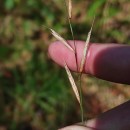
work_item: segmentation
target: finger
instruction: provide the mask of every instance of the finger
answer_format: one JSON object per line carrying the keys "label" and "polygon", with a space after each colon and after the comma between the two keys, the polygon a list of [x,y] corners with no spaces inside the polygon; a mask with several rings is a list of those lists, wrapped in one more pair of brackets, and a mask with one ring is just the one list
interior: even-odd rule
{"label": "finger", "polygon": [[84,122],[78,123],[74,125],[68,126],[58,130],[98,130],[97,127],[97,120],[95,119],[91,119],[93,120],[89,120]]}
{"label": "finger", "polygon": [[59,130],[130,130],[130,115],[129,117],[130,113],[129,109],[130,107],[130,101],[127,101],[127,102],[120,105],[102,114],[98,117],[94,119],[90,120],[86,122],[82,125],[82,123],[80,123],[76,125],[69,126],[61,129]]}
{"label": "finger", "polygon": [[97,130],[89,127],[88,127],[75,125],[71,125],[73,126],[69,126],[58,130]]}
{"label": "finger", "polygon": [[[126,84],[130,84],[130,60],[130,46],[117,44],[90,44],[86,59],[84,70],[84,73],[87,73],[95,76],[99,78],[114,82],[124,83]],[[62,66],[64,66],[64,59],[71,70],[76,71],[77,69],[76,64],[75,57],[74,53],[64,46],[62,43],[58,42],[55,42],[51,44],[49,48],[49,53],[52,59],[57,63]],[[77,54],[78,62],[78,66],[79,68],[82,57],[84,46],[84,42],[82,41],[76,41]],[[72,47],[73,45],[73,41],[69,41]]]}
{"label": "finger", "polygon": [[130,130],[130,115],[129,117],[130,113],[129,109],[130,107],[130,101],[128,101],[124,103],[104,113],[99,116],[96,120],[96,128],[98,128],[100,130]]}
{"label": "finger", "polygon": [[[74,71],[77,71],[77,67],[76,63],[75,54],[62,44],[59,42],[56,42],[52,43],[49,47],[49,53],[51,57],[55,62],[64,67],[64,62],[65,60],[67,64],[70,69]],[[83,48],[84,42],[80,41],[76,41],[76,49],[78,53],[77,57],[78,59],[78,67],[79,67],[82,55]],[[73,43],[72,41],[69,41],[69,45],[70,43],[73,48],[74,48]],[[86,71],[87,73],[87,68]]]}
{"label": "finger", "polygon": [[73,125],[65,127],[61,129],[58,130],[100,130],[98,129],[97,128],[96,123],[97,123],[96,119],[91,119],[93,120],[86,121],[82,123],[80,123]]}
{"label": "finger", "polygon": [[[79,123],[75,125],[70,126],[60,129],[61,130],[97,130],[96,127],[96,121],[94,118],[93,120],[89,120],[89,121],[83,123]],[[98,130],[99,130],[99,129],[98,128]]]}

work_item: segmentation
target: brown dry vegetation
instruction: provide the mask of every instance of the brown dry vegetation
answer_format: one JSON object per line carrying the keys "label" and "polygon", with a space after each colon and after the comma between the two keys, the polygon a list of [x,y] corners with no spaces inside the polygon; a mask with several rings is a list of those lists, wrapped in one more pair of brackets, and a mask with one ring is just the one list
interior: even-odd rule
{"label": "brown dry vegetation", "polygon": [[[55,0],[36,0],[25,1],[23,0],[7,0],[3,1],[0,1],[0,98],[0,129],[3,130],[33,130],[52,130],[80,121],[80,109],[69,84],[64,70],[57,65],[54,64],[48,56],[47,51],[48,45],[55,40],[48,30],[42,28],[42,24],[48,26],[60,34],[66,39],[72,39],[69,28],[66,16],[66,12],[62,1]],[[74,31],[75,39],[85,40],[91,25],[94,14],[96,14],[96,18],[92,35],[91,42],[113,42],[126,44],[130,44],[130,14],[129,16],[130,8],[130,4],[129,0],[110,0],[108,3],[107,0],[87,1],[81,0],[79,1],[73,0],[73,8],[72,23]],[[107,110],[116,106],[128,100],[130,96],[130,87],[127,85],[123,85],[104,81],[90,77],[83,76],[83,85],[82,87],[83,91],[85,115],[88,119],[92,118]]]}

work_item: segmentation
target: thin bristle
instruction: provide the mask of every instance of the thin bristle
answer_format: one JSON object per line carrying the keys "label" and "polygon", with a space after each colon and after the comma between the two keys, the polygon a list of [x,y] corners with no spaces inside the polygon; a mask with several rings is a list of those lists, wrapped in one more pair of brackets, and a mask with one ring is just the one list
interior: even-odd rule
{"label": "thin bristle", "polygon": [[60,41],[68,48],[72,51],[74,52],[73,48],[67,43],[67,41],[63,38],[56,32],[52,29],[49,28],[52,34],[56,39]]}
{"label": "thin bristle", "polygon": [[94,18],[90,31],[88,33],[87,39],[85,43],[85,46],[83,52],[83,56],[81,61],[80,70],[80,74],[82,72],[84,67],[86,56],[88,49],[91,35],[94,23],[95,18]]}
{"label": "thin bristle", "polygon": [[65,66],[64,66],[67,74],[70,82],[73,90],[79,103],[80,103],[80,98],[78,90],[73,77],[72,76],[72,75],[66,63],[65,62]]}
{"label": "thin bristle", "polygon": [[68,0],[68,9],[69,17],[71,20],[72,16],[72,0]]}

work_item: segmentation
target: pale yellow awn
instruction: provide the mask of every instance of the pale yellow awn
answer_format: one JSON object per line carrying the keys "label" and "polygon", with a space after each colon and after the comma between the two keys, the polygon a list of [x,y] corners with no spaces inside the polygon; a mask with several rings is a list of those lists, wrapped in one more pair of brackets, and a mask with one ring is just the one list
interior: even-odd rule
{"label": "pale yellow awn", "polygon": [[52,29],[49,28],[52,34],[56,39],[60,41],[68,48],[72,51],[74,52],[73,48],[67,43],[67,41],[63,38],[56,32]]}
{"label": "pale yellow awn", "polygon": [[71,20],[72,16],[72,0],[68,0],[68,9],[69,17]]}
{"label": "pale yellow awn", "polygon": [[[91,37],[92,29],[93,28],[93,24],[94,24],[94,19],[90,31],[88,32],[88,35],[85,43],[85,46],[83,51],[83,55],[81,60],[81,64],[80,64],[80,74],[83,71],[84,65],[85,64],[86,54],[87,54],[88,48],[89,47],[90,37]],[[95,18],[94,18],[95,19]]]}
{"label": "pale yellow awn", "polygon": [[79,103],[80,103],[80,98],[78,90],[73,77],[72,76],[72,75],[66,63],[65,62],[65,66],[64,66],[67,74],[70,82],[73,90]]}

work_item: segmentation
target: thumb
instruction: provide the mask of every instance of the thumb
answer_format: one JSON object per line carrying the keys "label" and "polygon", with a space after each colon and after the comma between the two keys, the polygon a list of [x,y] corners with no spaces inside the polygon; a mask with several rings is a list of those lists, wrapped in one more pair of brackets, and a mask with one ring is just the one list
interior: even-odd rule
{"label": "thumb", "polygon": [[79,123],[75,125],[64,127],[66,128],[58,129],[61,130],[97,130],[96,127],[96,120],[95,119],[91,119],[91,120],[86,121],[83,123]]}
{"label": "thumb", "polygon": [[74,126],[69,126],[58,130],[97,130],[95,129],[90,127],[84,126],[72,125]]}

